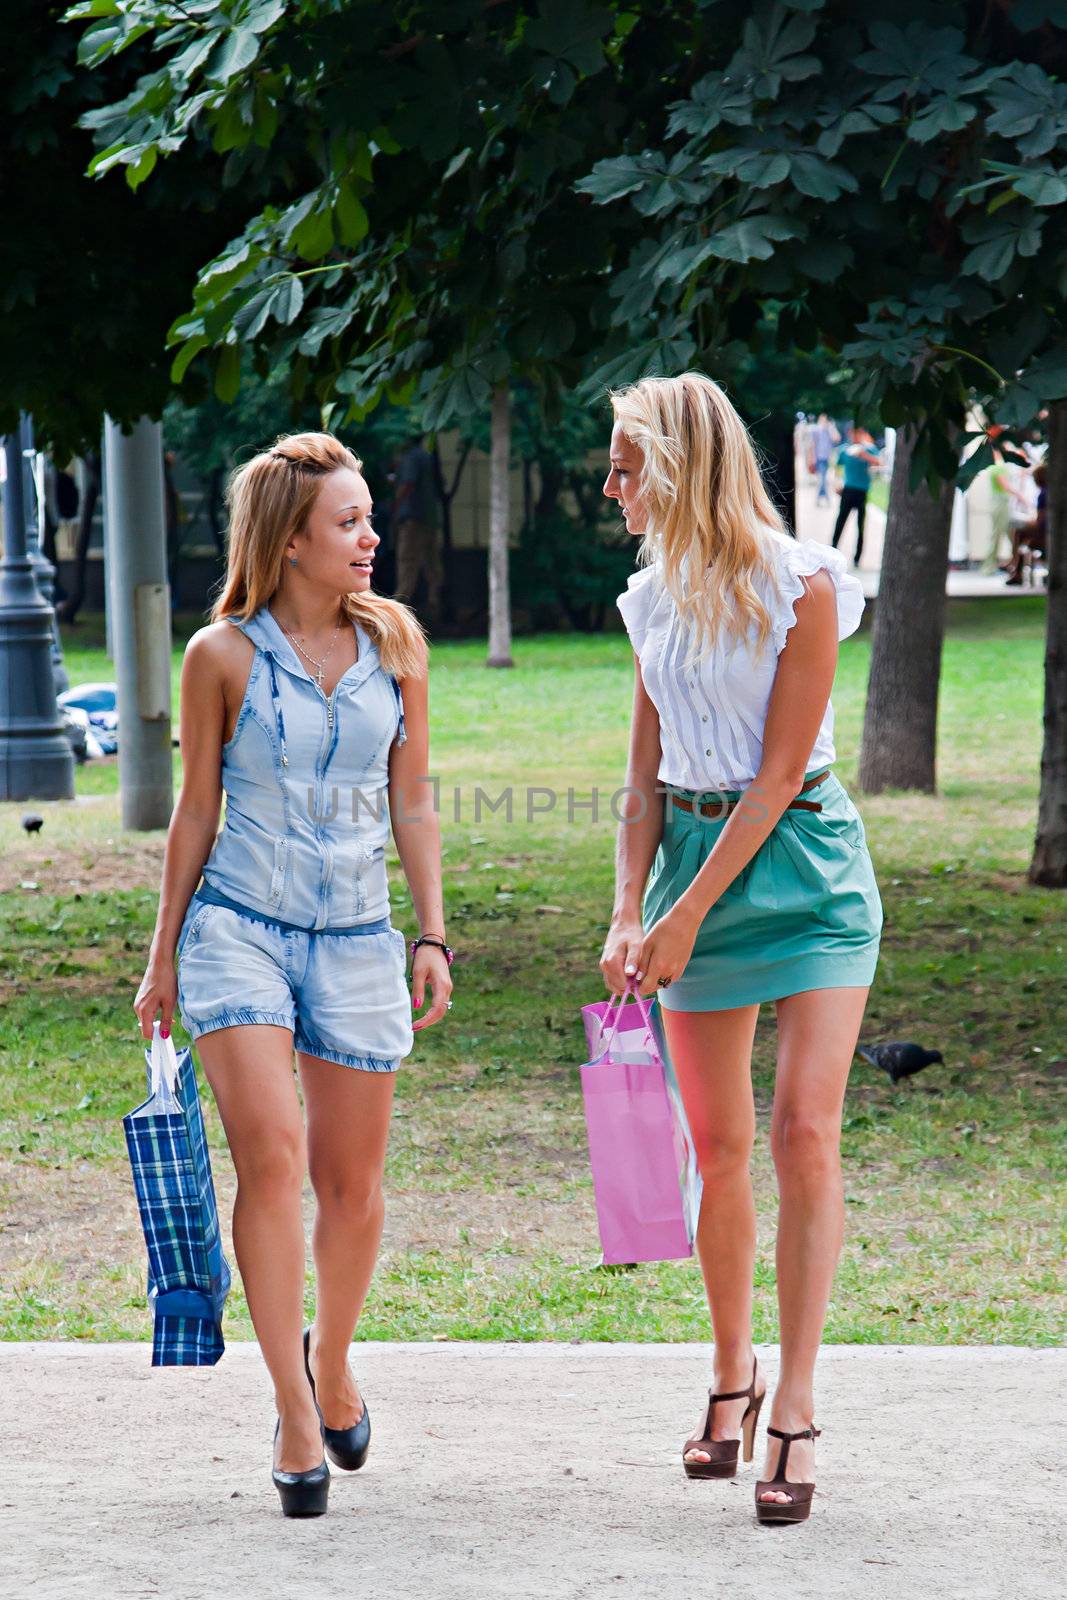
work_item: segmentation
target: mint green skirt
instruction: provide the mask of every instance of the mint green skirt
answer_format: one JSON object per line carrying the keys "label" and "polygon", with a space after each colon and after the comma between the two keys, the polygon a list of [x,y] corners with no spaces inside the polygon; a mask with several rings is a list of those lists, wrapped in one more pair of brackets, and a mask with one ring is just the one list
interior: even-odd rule
{"label": "mint green skirt", "polygon": [[[763,1002],[814,989],[871,985],[877,964],[883,912],[862,818],[834,772],[801,796],[822,803],[822,812],[788,808],[760,848],[703,919],[687,968],[666,989],[656,990],[663,1009],[685,1011],[722,1010]],[[666,794],[664,830],[643,900],[642,920],[645,933],[671,909],[696,876],[727,822],[677,808]],[[737,799],[744,791],[671,790],[684,799]],[[806,779],[826,768],[811,768]]]}

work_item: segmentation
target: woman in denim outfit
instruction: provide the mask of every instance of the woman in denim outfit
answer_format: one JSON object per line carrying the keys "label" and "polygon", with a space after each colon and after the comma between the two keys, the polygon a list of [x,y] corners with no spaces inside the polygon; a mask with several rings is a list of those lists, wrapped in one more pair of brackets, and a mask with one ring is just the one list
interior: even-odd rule
{"label": "woman in denim outfit", "polygon": [[[157,1012],[168,1033],[176,1004],[199,1053],[221,1115],[238,1178],[232,1233],[250,1313],[274,1385],[278,1417],[273,1476],[288,1515],[324,1512],[330,1475],[322,1446],[338,1466],[358,1467],[369,1443],[369,1418],[346,1358],[377,1256],[383,1217],[381,1183],[396,1068],[412,1048],[414,1031],[438,1021],[452,1002],[441,883],[439,824],[428,783],[427,650],[422,630],[410,609],[371,591],[374,550],[370,495],[358,459],[331,434],[289,435],[242,466],[231,481],[228,571],[210,623],[190,639],[183,662],[181,696],[182,787],[169,829],[155,933],[135,1008],[147,1039]],[[390,924],[385,851],[390,822],[421,932],[407,992],[404,935]],[[313,1235],[318,1291],[315,1321],[302,1338],[305,1247],[301,1205],[305,1155],[317,1203]],[[306,1116],[306,1131],[292,1069],[295,1047]],[[429,1012],[413,1023],[428,984],[433,990]],[[226,823],[216,838],[223,791]]]}

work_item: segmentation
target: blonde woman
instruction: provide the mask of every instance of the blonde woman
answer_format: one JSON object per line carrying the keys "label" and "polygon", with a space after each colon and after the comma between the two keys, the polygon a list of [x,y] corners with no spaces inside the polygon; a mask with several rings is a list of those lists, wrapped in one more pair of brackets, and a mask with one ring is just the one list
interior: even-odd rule
{"label": "blonde woman", "polygon": [[701,374],[644,380],[612,396],[615,419],[605,493],[620,503],[629,533],[640,538],[639,567],[618,602],[634,647],[636,675],[628,770],[628,812],[618,831],[615,903],[601,966],[608,987],[660,994],[666,1034],[694,1134],[705,1189],[697,1240],[714,1332],[714,1379],[700,1427],[683,1448],[684,1469],[692,1477],[730,1477],[736,1472],[740,1433],[747,1462],[766,1387],[751,1341],[755,1222],[749,1163],[754,1134],[751,1052],[760,1002],[776,1003],[778,1046],[771,1143],[780,1191],[776,1260],[782,1360],[771,1410],[765,1476],[755,1487],[760,1521],[798,1521],[808,1517],[814,1485],[814,1368],[844,1225],[839,1138],[844,1091],[879,950],[882,909],[861,818],[835,774],[831,694],[839,639],[856,630],[864,604],[861,586],[832,547],[790,538],[765,491],[747,430],[721,388]]}
{"label": "blonde woman", "polygon": [[[369,1444],[370,1418],[348,1364],[348,1351],[375,1264],[383,1220],[381,1181],[396,1070],[413,1045],[413,1032],[437,1022],[451,1005],[450,952],[445,941],[438,822],[428,784],[427,649],[422,631],[409,609],[371,590],[375,548],[371,496],[357,457],[329,433],[287,435],[243,465],[230,481],[228,571],[210,623],[188,641],[181,678],[182,789],[169,827],[155,935],[135,1006],[146,1039],[158,1012],[167,1033],[177,1002],[217,1102],[238,1177],[232,1232],[249,1310],[273,1384],[278,1415],[272,1476],[286,1515],[316,1515],[326,1511],[330,1460],[350,1470],[361,1466]],[[404,935],[391,925],[385,853],[390,823],[420,929],[407,993]],[[301,1203],[305,1156],[317,1204],[313,1234],[318,1296],[314,1323],[302,1336],[305,1248]],[[306,1114],[306,1130],[293,1074],[294,1045]],[[411,1025],[424,999],[429,983],[433,1005]],[[226,795],[225,825],[216,839],[222,793]]]}

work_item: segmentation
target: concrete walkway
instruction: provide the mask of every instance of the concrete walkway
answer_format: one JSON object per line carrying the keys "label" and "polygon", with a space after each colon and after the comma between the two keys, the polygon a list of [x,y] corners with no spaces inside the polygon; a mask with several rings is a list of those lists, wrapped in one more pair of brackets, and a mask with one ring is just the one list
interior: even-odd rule
{"label": "concrete walkway", "polygon": [[[825,1346],[817,1368],[818,1485],[810,1521],[798,1527],[763,1527],[754,1522],[752,1485],[762,1468],[762,1426],[755,1461],[733,1481],[689,1482],[680,1468],[680,1443],[698,1419],[708,1354],[697,1345],[360,1345],[353,1351],[375,1425],[371,1457],[358,1475],[334,1472],[328,1516],[307,1522],[284,1520],[269,1475],[273,1411],[266,1374],[255,1345],[231,1345],[215,1370],[152,1369],[145,1345],[0,1344],[0,1595],[187,1600],[357,1600],[589,1600],[593,1597],[856,1600],[998,1600],[1063,1593],[1062,1438],[1067,1352],[1012,1348]],[[779,1354],[770,1346],[759,1353],[772,1386]]]}
{"label": "concrete walkway", "polygon": [[[979,572],[950,569],[946,579],[946,595],[951,599],[987,599],[1048,593],[1044,581],[1019,587],[1007,585],[1004,574],[985,575]],[[838,507],[836,494],[828,502],[818,503],[814,482],[802,476],[796,486],[797,536],[830,545]],[[867,599],[875,599],[878,593],[886,520],[884,512],[872,502],[866,510],[863,557],[857,573]],[[855,545],[856,521],[853,515],[843,533],[840,546],[851,572]]]}

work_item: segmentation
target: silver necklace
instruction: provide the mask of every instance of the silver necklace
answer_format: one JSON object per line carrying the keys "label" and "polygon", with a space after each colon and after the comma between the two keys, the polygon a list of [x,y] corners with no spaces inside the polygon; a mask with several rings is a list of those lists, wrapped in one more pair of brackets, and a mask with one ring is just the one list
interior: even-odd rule
{"label": "silver necklace", "polygon": [[316,667],[315,680],[320,688],[323,682],[326,664],[332,652],[342,625],[340,620],[335,628],[329,648],[324,657],[320,660],[309,653],[292,633],[279,622],[279,626],[304,657]]}

